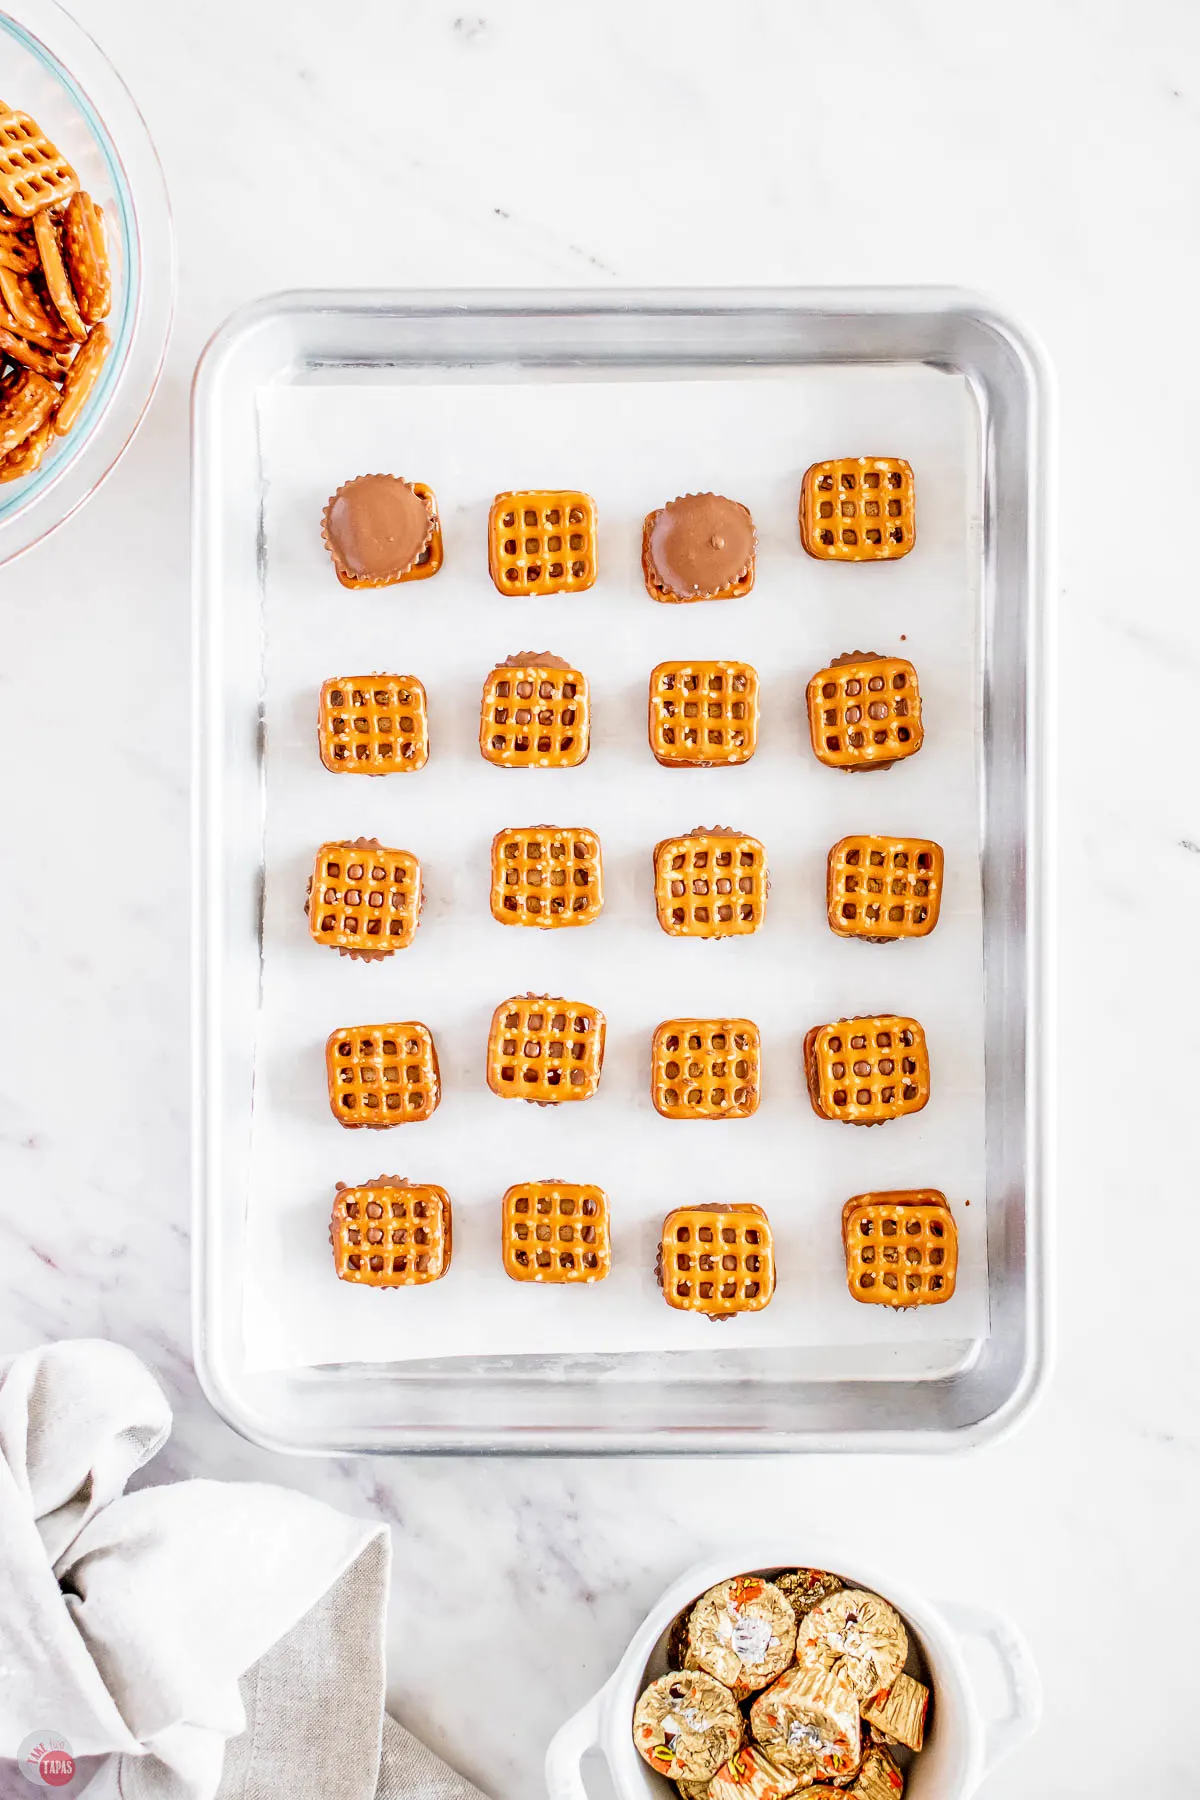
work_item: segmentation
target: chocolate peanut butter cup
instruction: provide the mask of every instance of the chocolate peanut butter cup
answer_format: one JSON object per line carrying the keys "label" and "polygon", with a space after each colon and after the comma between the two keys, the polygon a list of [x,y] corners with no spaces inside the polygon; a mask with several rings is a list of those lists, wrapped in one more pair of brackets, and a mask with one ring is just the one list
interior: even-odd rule
{"label": "chocolate peanut butter cup", "polygon": [[429,487],[390,475],[363,475],[343,484],[327,503],[322,520],[322,536],[342,585],[352,588],[380,587],[429,576],[441,565],[442,549],[435,497]]}
{"label": "chocolate peanut butter cup", "polygon": [[753,586],[756,536],[748,508],[723,496],[705,493],[676,498],[645,518],[643,536],[643,570],[648,593],[656,600],[672,603],[739,597]]}

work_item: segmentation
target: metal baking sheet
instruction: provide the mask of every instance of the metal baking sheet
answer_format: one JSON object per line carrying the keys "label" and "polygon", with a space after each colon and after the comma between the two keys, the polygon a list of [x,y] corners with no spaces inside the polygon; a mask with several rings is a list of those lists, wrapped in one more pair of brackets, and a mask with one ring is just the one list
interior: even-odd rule
{"label": "metal baking sheet", "polygon": [[[203,364],[196,392],[198,706],[200,816],[197,1361],[218,1405],[252,1435],[301,1449],[502,1448],[635,1449],[777,1448],[786,1443],[959,1442],[965,1429],[985,1429],[1019,1406],[1040,1365],[1041,1289],[1036,1277],[1035,1096],[1028,1063],[1014,1062],[1012,1046],[1019,1041],[1024,1055],[1035,1000],[1037,932],[1025,936],[1020,992],[1007,979],[1000,991],[989,976],[1003,963],[1012,969],[1013,946],[1036,898],[1036,832],[1029,826],[1032,797],[1027,789],[1031,649],[1036,647],[1038,380],[1031,354],[1007,327],[954,295],[538,298],[380,296],[350,301],[320,295],[267,303],[240,316],[218,338]],[[837,1270],[810,1257],[818,1284],[805,1296],[794,1282],[791,1296],[807,1329],[792,1342],[778,1295],[764,1320],[774,1315],[777,1329],[757,1340],[741,1331],[737,1348],[700,1348],[693,1321],[668,1321],[694,1329],[679,1335],[689,1348],[668,1350],[656,1296],[651,1306],[629,1272],[606,1295],[610,1328],[594,1304],[583,1330],[547,1327],[541,1353],[522,1312],[511,1312],[509,1329],[463,1338],[468,1358],[449,1355],[454,1331],[429,1313],[429,1352],[421,1363],[398,1360],[414,1353],[391,1324],[398,1298],[335,1291],[329,1297],[314,1272],[325,1262],[295,1254],[313,1197],[294,1191],[332,1155],[346,1166],[348,1179],[378,1173],[374,1161],[423,1160],[424,1178],[442,1178],[424,1165],[435,1142],[431,1127],[409,1128],[401,1151],[392,1134],[343,1134],[326,1114],[320,1082],[309,1091],[290,1073],[312,1038],[318,1069],[320,1043],[329,1024],[401,1014],[380,1009],[361,968],[342,1007],[329,990],[339,959],[314,957],[292,964],[287,936],[273,936],[273,921],[296,857],[303,858],[305,815],[321,806],[321,787],[305,786],[316,761],[300,721],[305,690],[304,658],[280,656],[280,643],[289,634],[323,636],[322,608],[307,616],[303,555],[295,568],[279,570],[280,545],[291,541],[308,546],[303,509],[320,504],[292,474],[287,457],[271,466],[272,440],[294,427],[297,439],[329,437],[340,475],[352,472],[350,446],[357,439],[374,467],[385,443],[389,419],[407,421],[406,434],[432,444],[418,472],[426,476],[437,431],[429,438],[428,421],[461,409],[461,424],[472,435],[488,429],[488,396],[494,396],[494,448],[483,458],[493,483],[535,484],[533,462],[522,478],[527,455],[513,409],[541,422],[560,414],[573,421],[554,466],[578,481],[579,445],[593,447],[586,481],[602,503],[616,483],[596,461],[596,443],[615,461],[622,454],[619,429],[605,429],[608,417],[637,414],[638,382],[661,439],[657,466],[651,449],[616,516],[635,510],[635,489],[651,494],[651,503],[673,492],[662,456],[671,449],[673,425],[690,446],[703,428],[703,383],[714,384],[709,410],[717,415],[722,442],[730,439],[741,413],[782,434],[766,464],[783,463],[787,453],[787,405],[803,406],[807,394],[815,418],[830,390],[845,395],[846,429],[854,442],[856,405],[861,418],[888,418],[855,400],[856,393],[929,394],[921,411],[936,415],[944,391],[958,390],[972,415],[972,429],[947,442],[965,466],[945,473],[938,488],[969,515],[970,566],[962,574],[962,603],[971,629],[955,637],[955,613],[943,615],[946,666],[935,667],[938,617],[931,601],[922,610],[919,584],[897,610],[913,626],[914,658],[943,694],[965,688],[978,711],[977,745],[968,729],[952,744],[958,763],[949,765],[926,798],[951,784],[954,769],[968,770],[967,809],[978,798],[977,862],[984,897],[981,985],[978,957],[959,976],[976,1005],[959,1009],[973,1021],[961,1044],[928,1000],[952,1054],[947,1060],[948,1104],[924,1154],[933,1146],[960,1181],[945,1184],[955,1196],[977,1173],[986,1193],[986,1265],[991,1275],[992,1329],[964,1295],[958,1336],[949,1336],[955,1302],[935,1332],[895,1331],[913,1320],[871,1319],[860,1329],[856,1316],[868,1315],[848,1302],[849,1330],[825,1329],[821,1304],[836,1300]],[[795,784],[804,854],[790,858],[808,874],[843,828],[867,827],[860,817],[867,787],[878,791],[888,825],[894,822],[897,776],[849,784],[830,776],[822,794],[858,789],[844,814],[833,800],[815,809],[801,782]],[[749,1155],[760,1195],[780,1191],[776,1231],[801,1145],[770,1134],[770,1075],[760,1121],[720,1130],[721,1151],[729,1153],[735,1132]],[[996,656],[1001,621],[993,603],[999,569],[996,520],[1010,521],[1018,495],[1026,508],[1019,521],[1026,601],[1005,663]],[[484,643],[486,613],[465,622],[463,669],[524,646],[527,627],[546,638],[563,602],[532,602],[537,624],[519,613],[531,603],[491,602],[498,628],[522,641]],[[884,1183],[884,1162],[906,1171],[899,1135],[919,1122],[905,1122],[880,1134],[817,1127],[816,1140],[848,1156],[847,1139],[893,1140],[886,1154],[872,1145],[862,1174],[822,1172],[824,1187],[834,1195]],[[510,1111],[481,1094],[487,1111],[470,1118],[469,1057],[452,1042],[452,1065],[464,1078],[459,1131],[479,1136],[479,1203],[495,1209],[497,1148],[513,1132],[506,1117],[500,1139],[485,1143],[488,1120],[501,1130],[498,1116]],[[601,1123],[637,1155],[639,1120],[647,1116],[665,1137],[712,1140],[703,1130],[663,1127],[642,1100],[639,1114],[622,1062],[632,1078],[633,1052],[613,1057],[609,1110],[629,1106]],[[814,966],[816,941],[806,944],[802,934],[763,931],[764,1008],[776,967],[781,982]],[[489,1232],[489,1253],[466,1259],[437,1294],[446,1318],[458,1276],[479,1283],[469,1310],[485,1309],[494,1290],[501,1320],[506,1289]],[[316,770],[316,780],[337,795],[339,814],[353,800],[380,812],[379,789],[388,788],[392,817],[404,783],[339,782]],[[874,959],[919,956],[926,946],[865,952],[861,946],[836,946],[852,955],[865,955],[874,965],[855,986],[883,982],[910,992],[918,964],[910,959],[902,981],[897,962],[886,976]],[[320,642],[314,667],[323,673],[350,673],[347,618],[330,606],[328,648]],[[984,1263],[982,1197],[964,1235],[966,1291]],[[760,527],[784,542],[780,493],[747,492]],[[525,822],[522,777],[499,775],[504,797],[494,825]],[[457,523],[469,544],[460,571],[471,565],[474,579],[490,589],[482,562],[482,536],[465,514]],[[765,782],[757,804],[770,792],[770,756],[766,745],[747,771],[722,771],[720,805],[732,804],[729,783],[756,769]],[[776,1089],[774,1116],[778,1122],[805,1106],[796,1071]],[[761,667],[771,655],[769,590],[749,658]],[[801,983],[799,1027],[835,1013],[812,998],[813,982]],[[847,645],[825,640],[831,621],[808,635],[813,666]],[[810,671],[793,641],[779,663],[797,689]],[[706,816],[696,783],[707,778],[663,772]],[[715,629],[726,653],[739,654],[735,623],[703,624],[709,638]],[[920,556],[871,575],[920,581]],[[437,986],[404,1016],[424,1016],[437,1028]],[[812,600],[801,578],[805,559],[789,544],[798,603]],[[1020,716],[1021,732],[998,747],[997,722]],[[945,590],[933,549],[926,567],[928,593]],[[554,937],[603,946],[599,926]],[[461,493],[442,492],[448,539]],[[768,850],[783,837],[783,819],[766,813]],[[320,1006],[306,1011],[306,976],[325,989]],[[971,1040],[978,1022],[980,1077],[972,1094]],[[1014,896],[1012,845],[1021,847],[1022,892]],[[770,534],[760,561],[764,590],[776,546]],[[601,1295],[520,1295],[520,1299],[593,1301]],[[540,1316],[577,1325],[580,1315],[540,1307]],[[444,1146],[455,1142],[447,1131],[453,1076],[441,1111]],[[423,669],[415,655],[370,666]],[[340,835],[343,823],[313,824],[313,836]],[[392,1307],[387,1326],[362,1333],[358,1319],[379,1320]],[[949,817],[932,834],[954,841],[956,828]],[[460,946],[451,935],[440,948],[457,964]],[[266,1329],[273,1308],[283,1320],[283,1336]],[[637,772],[616,766],[618,784],[629,787]],[[677,451],[683,485],[694,458]],[[996,825],[1003,821],[1008,850],[997,853]],[[472,502],[485,475],[463,480]],[[680,640],[678,625],[659,653],[669,655]],[[642,605],[645,620],[677,610]],[[344,1311],[346,1302],[366,1302],[372,1314]],[[454,668],[454,654],[436,670],[440,683]],[[397,640],[404,642],[403,610],[395,611]],[[685,651],[717,653],[688,637]],[[269,1181],[287,1168],[286,1179],[265,1197]],[[598,786],[580,823],[592,823]],[[610,930],[607,949],[628,961]],[[492,932],[505,940],[529,939],[534,934]],[[287,827],[301,835],[278,852]],[[686,609],[689,615],[725,613],[725,608]],[[471,1183],[460,1169],[452,1194]],[[513,1167],[506,1180],[541,1170]],[[569,978],[544,984],[570,993]],[[926,778],[938,774],[927,747]],[[323,1170],[318,1208],[328,1203]],[[449,885],[441,912],[454,912]],[[846,606],[850,619],[862,619],[862,607]],[[338,1015],[315,1029],[332,1004]],[[320,485],[300,453],[294,460]],[[588,646],[593,660],[603,655],[598,642]],[[944,953],[954,931],[944,922]],[[788,1203],[787,1227],[799,1231]],[[976,1417],[956,1416],[960,1402]],[[639,939],[624,946],[636,959]],[[741,467],[731,444],[726,460]]]}

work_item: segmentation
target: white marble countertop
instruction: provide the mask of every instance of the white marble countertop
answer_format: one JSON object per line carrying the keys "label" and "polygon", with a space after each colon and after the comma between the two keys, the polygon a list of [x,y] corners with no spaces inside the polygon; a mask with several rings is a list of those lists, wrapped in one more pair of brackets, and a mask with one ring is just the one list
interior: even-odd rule
{"label": "white marble countertop", "polygon": [[[1114,1796],[1143,1767],[1163,1794],[1193,1789],[1191,1629],[1200,1594],[1192,1536],[1200,1425],[1191,1289],[1173,1265],[1195,1234],[1190,1134],[1200,1064],[1192,1022],[1200,983],[1200,822],[1194,718],[1200,654],[1192,563],[1196,299],[1200,260],[1200,12],[1186,0],[1144,0],[1136,7],[1025,0],[990,10],[936,0],[837,9],[800,0],[563,3],[360,0],[354,8],[225,0],[165,12],[147,0],[88,0],[87,20],[141,102],[167,169],[179,237],[180,305],[167,373],[140,438],[97,498],[51,540],[0,576],[0,726],[5,750],[0,1079],[0,1350],[91,1332],[129,1343],[157,1369],[178,1408],[176,1436],[154,1471],[280,1480],[394,1524],[393,1697],[397,1712],[502,1800],[529,1800],[550,1731],[599,1684],[657,1591],[736,1521],[765,1530],[807,1523],[861,1536],[939,1593],[1008,1609],[1030,1635],[1048,1690],[1043,1731],[985,1784],[986,1800]],[[1062,410],[1058,868],[1062,887],[1058,1366],[1048,1396],[1013,1438],[967,1457],[644,1463],[297,1462],[257,1452],[221,1425],[195,1387],[188,1342],[188,381],[201,344],[235,304],[274,288],[324,284],[701,284],[727,282],[956,283],[989,293],[1042,334],[1058,372]],[[120,841],[127,880],[92,893],[88,874]],[[1123,1615],[1160,1569],[1176,1584],[1168,1603]],[[1130,1681],[1128,1627],[1154,1670],[1144,1702]]]}

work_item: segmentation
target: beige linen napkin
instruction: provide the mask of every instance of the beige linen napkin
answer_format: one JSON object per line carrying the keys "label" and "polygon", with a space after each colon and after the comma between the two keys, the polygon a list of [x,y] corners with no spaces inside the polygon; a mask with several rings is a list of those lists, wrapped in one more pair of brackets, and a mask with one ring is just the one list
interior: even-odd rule
{"label": "beige linen napkin", "polygon": [[76,1339],[0,1362],[0,1759],[14,1759],[31,1733],[60,1733],[75,1756],[106,1758],[86,1790],[92,1800],[280,1800],[280,1796],[317,1795],[344,1800],[483,1800],[478,1793],[386,1714],[384,1652],[390,1545],[386,1527],[359,1521],[284,1488],[195,1480],[125,1493],[126,1481],[160,1449],[170,1430],[170,1408],[148,1369],[129,1351],[102,1341]]}

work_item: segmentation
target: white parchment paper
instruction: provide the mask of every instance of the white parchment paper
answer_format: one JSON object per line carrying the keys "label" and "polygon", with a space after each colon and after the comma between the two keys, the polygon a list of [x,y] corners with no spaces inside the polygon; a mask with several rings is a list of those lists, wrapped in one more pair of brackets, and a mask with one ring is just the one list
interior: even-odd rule
{"label": "white parchment paper", "polygon": [[[666,1308],[652,1272],[662,1216],[682,1202],[740,1198],[765,1206],[775,1231],[779,1286],[769,1309],[720,1328],[720,1345],[877,1345],[882,1375],[897,1344],[960,1341],[987,1333],[978,764],[978,454],[973,406],[962,380],[928,370],[879,368],[776,370],[701,380],[490,377],[447,371],[398,385],[289,385],[259,396],[265,497],[267,813],[263,990],[256,1067],[245,1328],[249,1368],[479,1354],[715,1348],[717,1328]],[[867,1190],[929,1185],[946,1191],[959,1222],[959,1289],[950,1304],[902,1315],[855,1303],[846,1292],[839,1223],[844,1199]],[[922,1114],[867,1131],[817,1119],[805,1094],[800,1051],[808,1027],[846,1015],[891,1011],[918,1017],[930,1040],[933,1097]],[[448,1277],[426,1289],[372,1293],[335,1280],[327,1235],[333,1188],[384,1173],[443,1184],[454,1202],[454,1258]],[[804,685],[817,668],[849,648],[906,654],[918,668],[927,734],[920,755],[886,773],[850,777],[820,767],[808,748]],[[413,947],[381,964],[355,963],[311,942],[302,907],[315,848],[324,840],[364,835],[420,855],[427,903]],[[350,594],[337,584],[317,531],[326,497],[349,476],[382,470],[433,485],[447,543],[444,569],[430,581]],[[842,834],[875,831],[932,836],[946,847],[942,922],[929,940],[876,948],[834,938],[825,921],[825,855]],[[753,938],[715,943],[670,940],[655,923],[650,854],[658,838],[717,821],[757,835],[768,848],[772,885],[765,926]],[[480,691],[487,670],[516,650],[556,651],[588,674],[594,703],[591,757],[575,771],[503,771],[484,764],[476,747]],[[905,454],[917,472],[917,548],[893,565],[832,567],[802,554],[795,513],[807,464],[834,454]],[[526,989],[590,1002],[608,1016],[604,1077],[594,1100],[545,1110],[493,1097],[485,1083],[485,1039],[494,1006]],[[649,670],[668,656],[749,659],[762,679],[759,752],[747,766],[708,772],[659,768],[646,745]],[[759,533],[758,575],[751,595],[731,602],[666,607],[647,598],[639,568],[643,514],[678,493],[713,488],[749,505]],[[599,506],[599,581],[582,597],[501,597],[488,578],[485,520],[497,490],[557,486],[588,490]],[[381,1132],[342,1129],[326,1102],[324,1043],[331,1029],[412,1018],[429,1024],[440,1053],[444,1100],[431,1121]],[[542,1288],[510,1282],[499,1260],[500,1195],[511,1182],[543,1177],[599,1181],[611,1196],[613,1273],[594,1287]],[[650,1105],[649,1056],[653,1028],[668,1016],[749,1015],[763,1032],[762,1104],[753,1119],[728,1123],[666,1122]],[[501,927],[489,916],[489,847],[501,826],[591,826],[604,846],[605,911],[591,927],[545,932]],[[419,675],[429,692],[432,752],[425,771],[376,780],[324,771],[314,737],[321,681],[376,671]]]}

